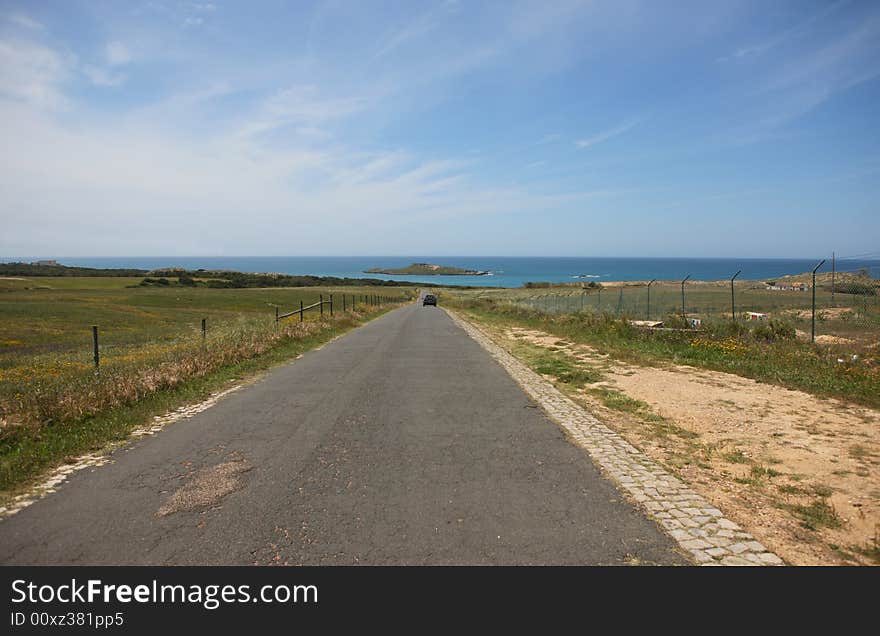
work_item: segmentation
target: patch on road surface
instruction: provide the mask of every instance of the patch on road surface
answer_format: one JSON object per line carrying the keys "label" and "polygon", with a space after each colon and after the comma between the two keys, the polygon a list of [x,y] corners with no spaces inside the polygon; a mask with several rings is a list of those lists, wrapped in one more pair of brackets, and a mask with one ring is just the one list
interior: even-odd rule
{"label": "patch on road surface", "polygon": [[241,475],[252,468],[244,459],[235,459],[220,464],[199,470],[161,506],[157,512],[157,516],[162,517],[179,512],[204,509],[216,504],[226,496],[241,488],[242,484]]}
{"label": "patch on road surface", "polygon": [[70,462],[52,470],[46,476],[43,482],[31,488],[26,492],[13,498],[11,502],[0,509],[0,520],[15,514],[57,490],[72,474],[86,468],[96,468],[110,462],[109,453],[134,439],[155,434],[169,424],[189,418],[213,406],[223,397],[243,387],[245,383],[241,383],[224,390],[216,392],[201,402],[185,405],[161,416],[155,416],[151,425],[132,430],[128,438],[122,442],[111,443],[101,451],[83,455]]}
{"label": "patch on road surface", "polygon": [[709,565],[781,565],[783,561],[708,502],[574,402],[562,394],[551,384],[498,345],[478,328],[448,310],[451,318],[498,362],[535,402],[541,405],[549,417],[560,425],[572,441],[587,451],[597,466],[616,484],[642,507],[646,514],[664,528],[697,563]]}

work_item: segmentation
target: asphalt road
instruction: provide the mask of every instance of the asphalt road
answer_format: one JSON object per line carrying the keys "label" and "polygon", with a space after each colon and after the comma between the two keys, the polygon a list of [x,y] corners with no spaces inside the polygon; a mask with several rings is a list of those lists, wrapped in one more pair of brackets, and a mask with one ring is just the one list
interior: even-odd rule
{"label": "asphalt road", "polygon": [[114,453],[112,464],[75,474],[53,494],[0,523],[0,562],[10,564],[567,564],[684,563],[671,540],[620,496],[580,449],[574,446],[485,351],[465,334],[441,309],[411,305],[395,311],[273,372],[190,419],[174,423],[155,436],[143,438]]}

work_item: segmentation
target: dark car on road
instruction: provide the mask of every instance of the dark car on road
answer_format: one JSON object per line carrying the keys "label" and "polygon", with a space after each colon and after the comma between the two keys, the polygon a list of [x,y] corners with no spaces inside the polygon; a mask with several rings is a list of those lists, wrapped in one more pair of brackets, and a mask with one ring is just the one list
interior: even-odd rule
{"label": "dark car on road", "polygon": [[431,305],[436,306],[437,304],[437,299],[435,295],[431,294],[426,294],[423,298],[423,306]]}

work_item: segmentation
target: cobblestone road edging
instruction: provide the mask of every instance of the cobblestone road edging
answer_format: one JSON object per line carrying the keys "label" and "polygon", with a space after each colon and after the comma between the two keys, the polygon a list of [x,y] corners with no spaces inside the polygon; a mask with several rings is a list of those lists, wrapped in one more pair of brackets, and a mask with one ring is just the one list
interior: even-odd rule
{"label": "cobblestone road edging", "polygon": [[551,384],[497,344],[481,330],[451,311],[446,311],[457,324],[496,359],[533,400],[537,402],[568,434],[574,441],[588,452],[596,465],[645,510],[648,516],[659,523],[699,565],[782,565],[783,561],[708,502],[574,402],[560,392]]}

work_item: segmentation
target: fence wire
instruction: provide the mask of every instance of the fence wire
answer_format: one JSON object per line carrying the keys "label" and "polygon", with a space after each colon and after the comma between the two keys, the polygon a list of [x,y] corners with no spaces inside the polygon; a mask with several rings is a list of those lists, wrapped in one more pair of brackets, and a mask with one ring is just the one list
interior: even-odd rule
{"label": "fence wire", "polygon": [[[581,312],[604,313],[639,321],[676,322],[683,318],[698,325],[705,321],[721,320],[756,321],[783,320],[792,324],[801,337],[810,336],[813,319],[813,290],[809,284],[795,285],[779,283],[775,285],[746,282],[734,284],[732,295],[730,285],[716,282],[688,281],[684,286],[684,301],[680,283],[656,282],[649,287],[645,284],[623,284],[616,286],[536,290],[512,296],[509,300],[515,304],[550,314],[569,314]],[[834,339],[860,341],[870,344],[880,341],[880,280],[867,283],[837,283],[834,290],[826,283],[816,285],[815,312],[816,335],[830,341]]]}

